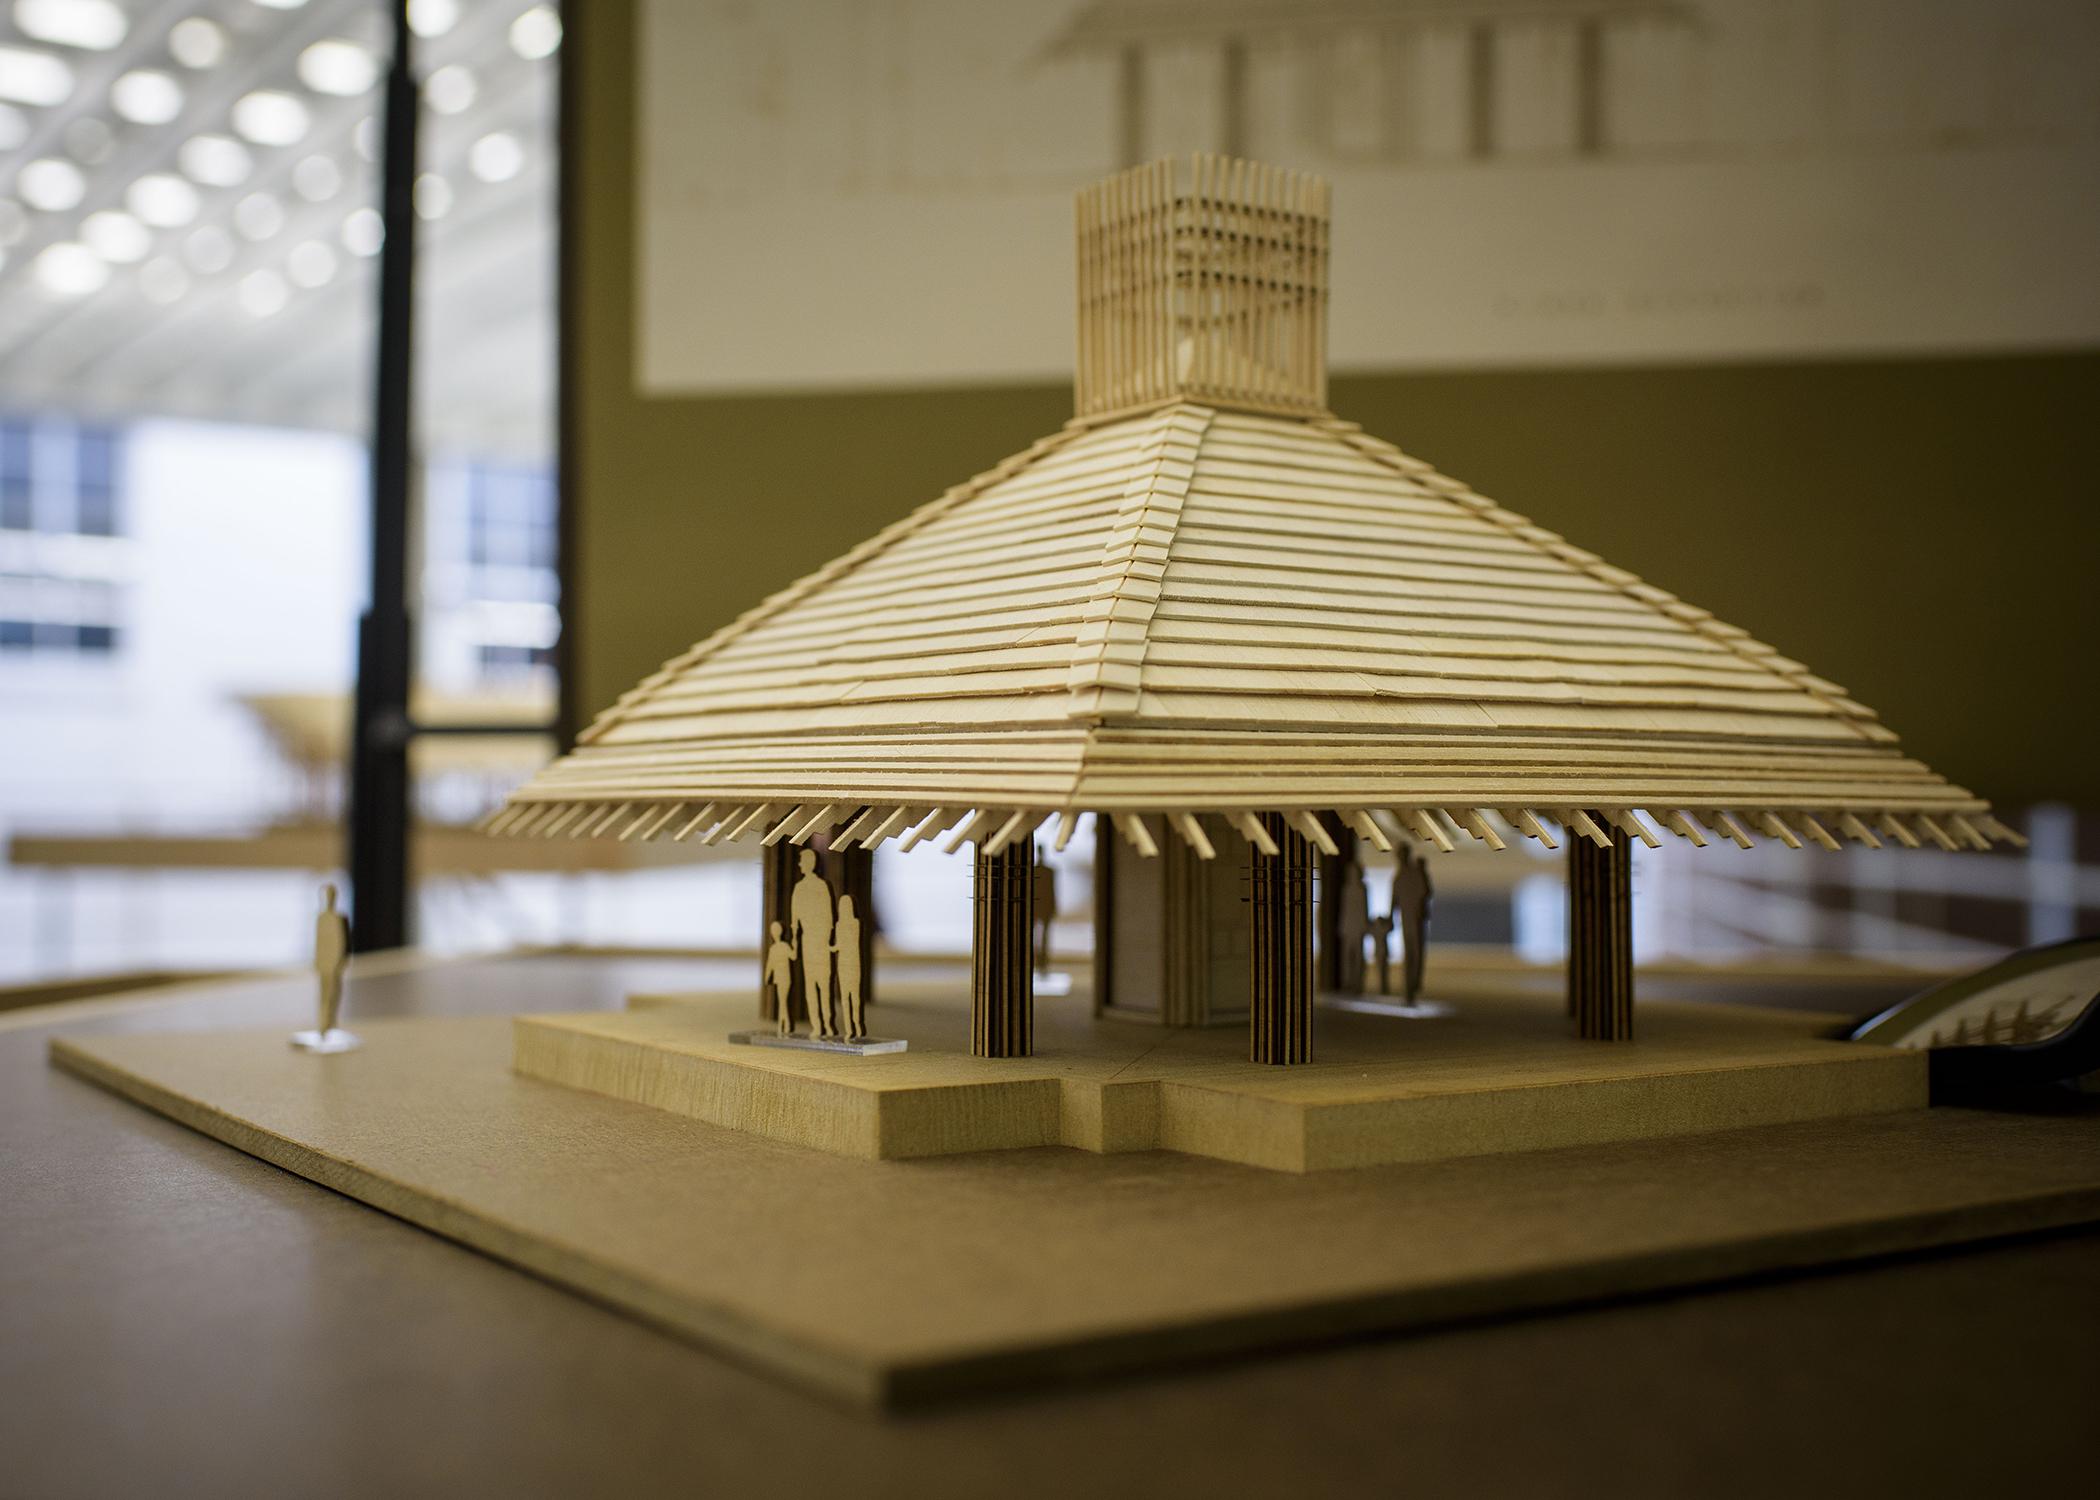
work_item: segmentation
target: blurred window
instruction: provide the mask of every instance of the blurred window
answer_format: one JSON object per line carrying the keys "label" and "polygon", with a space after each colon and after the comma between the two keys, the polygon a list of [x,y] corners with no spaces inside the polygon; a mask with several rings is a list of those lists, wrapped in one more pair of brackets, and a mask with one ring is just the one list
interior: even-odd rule
{"label": "blurred window", "polygon": [[121,642],[120,559],[111,540],[118,532],[118,435],[111,430],[52,419],[0,419],[0,651],[12,657],[28,653],[108,657]]}

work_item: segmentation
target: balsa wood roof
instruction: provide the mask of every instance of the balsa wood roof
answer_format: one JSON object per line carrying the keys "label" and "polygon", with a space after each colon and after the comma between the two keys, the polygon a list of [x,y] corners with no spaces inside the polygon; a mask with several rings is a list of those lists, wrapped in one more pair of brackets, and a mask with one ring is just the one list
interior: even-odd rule
{"label": "balsa wood roof", "polygon": [[[1323,847],[1328,813],[1379,847],[1400,833],[1436,844],[1627,835],[1836,846],[1843,840],[1983,848],[2013,835],[1980,800],[1905,755],[1873,712],[1806,667],[1324,411],[1292,416],[1274,380],[1235,402],[1177,391],[1140,410],[1090,415],[935,500],[711,635],[628,693],[490,822],[522,834],[879,843],[1003,846],[1055,818],[1060,847],[1082,811],[1103,813],[1142,854],[1175,837],[1209,858],[1221,827],[1273,848],[1255,814],[1278,813]],[[1159,370],[1235,368],[1185,351]],[[1276,338],[1305,347],[1284,319]]]}

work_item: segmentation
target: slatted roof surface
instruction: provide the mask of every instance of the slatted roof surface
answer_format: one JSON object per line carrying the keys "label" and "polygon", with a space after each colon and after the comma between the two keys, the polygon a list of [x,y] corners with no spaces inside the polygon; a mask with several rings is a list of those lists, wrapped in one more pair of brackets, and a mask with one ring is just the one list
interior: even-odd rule
{"label": "slatted roof surface", "polygon": [[1324,845],[1330,814],[1378,845],[1401,833],[1436,844],[1565,836],[1713,839],[1986,847],[2014,836],[1980,800],[1907,756],[1871,711],[1806,667],[1332,416],[1291,418],[1178,399],[1119,419],[1077,423],[941,497],[713,634],[635,688],[490,823],[522,834],[729,839],[1002,846],[1056,817],[1060,845],[1081,811],[1103,812],[1141,853],[1174,836],[1208,858],[1224,828],[1270,846],[1256,813],[1275,812]]}

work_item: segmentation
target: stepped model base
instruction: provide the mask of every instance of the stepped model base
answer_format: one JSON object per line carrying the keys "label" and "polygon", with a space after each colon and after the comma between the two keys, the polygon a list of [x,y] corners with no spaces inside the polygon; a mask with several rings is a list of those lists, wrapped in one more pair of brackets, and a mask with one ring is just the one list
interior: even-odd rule
{"label": "stepped model base", "polygon": [[1395,1017],[1321,1008],[1316,1062],[1282,1070],[1248,1062],[1244,1034],[1234,1029],[1175,1030],[1092,1018],[1081,1005],[1040,1004],[1033,1057],[971,1057],[968,1000],[961,988],[897,984],[886,990],[881,1026],[912,1044],[909,1054],[866,1058],[738,1047],[729,1036],[750,1013],[743,995],[634,996],[627,1012],[522,1016],[515,1020],[513,1065],[522,1075],[861,1160],[899,1159],[1059,1145],[1104,1153],[1165,1149],[1291,1173],[1525,1151],[1917,1108],[1927,1103],[1925,1056],[1827,1040],[1828,1017],[1709,1004],[1644,1004],[1640,1039],[1606,1049],[1573,1037],[1559,998],[1547,995],[1471,995],[1443,1016]]}

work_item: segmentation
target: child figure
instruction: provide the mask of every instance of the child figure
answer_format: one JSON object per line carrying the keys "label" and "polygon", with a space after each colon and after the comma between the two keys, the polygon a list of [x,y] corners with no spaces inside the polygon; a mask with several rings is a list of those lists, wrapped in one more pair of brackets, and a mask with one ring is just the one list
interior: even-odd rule
{"label": "child figure", "polygon": [[844,1009],[844,1036],[857,1040],[866,1035],[861,990],[862,981],[860,941],[861,925],[852,896],[841,896],[839,905],[834,942],[837,977],[837,999]]}
{"label": "child figure", "polygon": [[792,946],[784,939],[782,923],[776,920],[769,924],[771,940],[765,963],[765,982],[772,991],[776,1008],[778,1029],[781,1035],[792,1034],[791,1000],[794,953]]}

